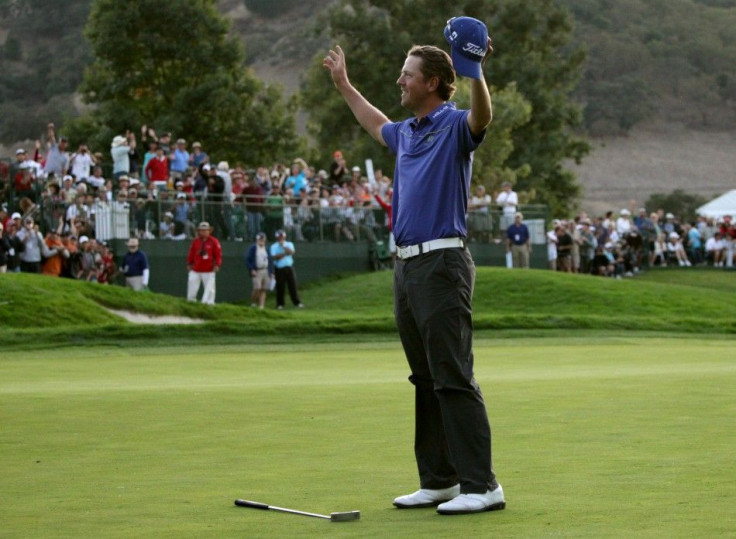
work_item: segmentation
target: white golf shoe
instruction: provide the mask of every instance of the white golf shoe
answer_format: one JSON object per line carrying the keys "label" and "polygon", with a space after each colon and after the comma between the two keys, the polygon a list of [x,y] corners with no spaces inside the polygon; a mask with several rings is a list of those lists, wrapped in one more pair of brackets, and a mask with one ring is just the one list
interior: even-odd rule
{"label": "white golf shoe", "polygon": [[484,494],[478,494],[474,493],[466,494],[460,494],[451,500],[441,504],[437,508],[438,513],[446,515],[464,514],[477,513],[487,511],[501,510],[505,508],[505,499],[501,484],[493,491],[488,491]]}
{"label": "white golf shoe", "polygon": [[434,489],[421,489],[411,494],[400,496],[394,499],[393,504],[398,508],[404,509],[407,508],[419,508],[434,507],[443,502],[451,500],[460,494],[460,485],[455,485],[445,489],[432,490]]}

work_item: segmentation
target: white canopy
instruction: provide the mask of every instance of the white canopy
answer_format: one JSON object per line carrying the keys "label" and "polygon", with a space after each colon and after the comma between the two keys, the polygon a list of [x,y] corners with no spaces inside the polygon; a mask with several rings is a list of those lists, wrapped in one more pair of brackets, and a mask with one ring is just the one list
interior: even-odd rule
{"label": "white canopy", "polygon": [[728,215],[729,216],[736,217],[736,189],[733,189],[701,206],[696,210],[697,214],[705,217],[718,219]]}

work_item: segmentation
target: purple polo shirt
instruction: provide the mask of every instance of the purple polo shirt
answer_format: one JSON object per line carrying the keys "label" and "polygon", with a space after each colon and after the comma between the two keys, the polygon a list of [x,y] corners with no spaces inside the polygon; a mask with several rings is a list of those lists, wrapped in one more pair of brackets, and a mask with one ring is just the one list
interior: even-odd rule
{"label": "purple polo shirt", "polygon": [[466,216],[472,167],[472,153],[484,139],[485,131],[474,140],[467,122],[468,110],[456,110],[455,104],[448,102],[437,108],[418,122],[414,117],[397,123],[386,123],[382,128],[382,136],[389,149],[397,155],[394,180],[392,219],[394,236],[397,245],[402,247],[440,238],[467,236]]}

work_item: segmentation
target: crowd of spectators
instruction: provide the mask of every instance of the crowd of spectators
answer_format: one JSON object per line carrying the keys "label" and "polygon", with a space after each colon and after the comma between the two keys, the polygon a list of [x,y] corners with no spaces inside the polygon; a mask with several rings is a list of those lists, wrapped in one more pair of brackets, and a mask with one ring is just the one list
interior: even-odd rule
{"label": "crowd of spectators", "polygon": [[[84,142],[71,152],[67,138],[57,136],[54,124],[49,124],[45,144],[37,140],[32,153],[18,147],[13,164],[0,172],[0,226],[0,269],[4,265],[11,271],[30,271],[107,282],[117,275],[107,240],[128,238],[182,240],[194,238],[197,222],[208,221],[216,238],[252,242],[260,232],[273,239],[276,230],[284,230],[296,241],[375,241],[389,239],[392,183],[379,169],[364,172],[358,164],[350,166],[339,149],[324,161],[330,165],[320,170],[297,157],[289,164],[262,164],[253,168],[216,160],[200,145],[142,125],[139,135],[132,131],[113,137],[108,152],[92,152]],[[674,215],[660,211],[649,213],[642,208],[633,219],[629,210],[590,219],[585,213],[568,220],[555,220],[546,237],[549,267],[555,270],[621,277],[633,275],[646,266],[697,265],[732,266],[736,229],[729,218],[716,222],[701,217],[694,223],[682,223]],[[488,194],[484,185],[477,185],[469,198],[468,232],[470,241],[502,241],[517,212],[518,198],[510,183],[504,183],[499,193]]]}
{"label": "crowd of spectators", "polygon": [[577,273],[587,273],[617,278],[631,277],[646,267],[666,267],[670,266],[687,267],[710,265],[717,267],[733,267],[733,246],[736,241],[736,228],[729,215],[719,220],[700,216],[693,222],[683,222],[674,214],[660,210],[651,213],[640,207],[633,218],[631,210],[623,209],[616,216],[611,210],[601,217],[591,218],[583,213],[570,220],[553,220],[551,229],[546,233],[548,267],[553,270]]}

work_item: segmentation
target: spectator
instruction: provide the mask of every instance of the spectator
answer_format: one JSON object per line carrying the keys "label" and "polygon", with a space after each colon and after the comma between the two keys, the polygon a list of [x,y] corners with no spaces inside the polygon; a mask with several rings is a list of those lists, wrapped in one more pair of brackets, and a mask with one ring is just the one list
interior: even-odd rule
{"label": "spectator", "polygon": [[187,301],[196,301],[201,284],[204,289],[201,301],[205,304],[213,305],[215,301],[216,287],[215,277],[222,264],[222,252],[220,244],[217,238],[211,236],[211,229],[208,222],[204,221],[198,225],[198,236],[192,241],[187,259],[188,274]]}
{"label": "spectator", "polygon": [[20,267],[22,272],[29,273],[40,273],[42,258],[57,255],[57,250],[47,248],[45,241],[31,217],[27,217],[23,219],[23,227],[18,231],[16,236],[22,246],[20,253]]}
{"label": "spectator", "polygon": [[87,183],[93,187],[99,190],[105,186],[107,182],[103,175],[102,167],[98,166],[94,166],[92,170],[92,175],[87,179]]}
{"label": "spectator", "polygon": [[4,225],[0,221],[0,273],[6,273],[9,259],[13,250],[10,240],[4,233]]}
{"label": "spectator", "polygon": [[701,233],[698,228],[688,223],[686,223],[683,228],[684,237],[687,238],[687,249],[689,258],[693,265],[700,265],[703,260],[703,249]]}
{"label": "spectator", "polygon": [[127,130],[125,136],[118,135],[113,138],[111,146],[111,155],[113,162],[113,178],[116,180],[122,176],[128,176],[130,173],[130,159],[129,152],[136,147],[136,143],[135,134]]}
{"label": "spectator", "polygon": [[490,238],[490,233],[492,228],[489,210],[492,202],[490,195],[486,193],[486,187],[479,184],[476,188],[475,193],[471,198],[468,205],[468,229],[470,240],[488,241]]}
{"label": "spectator", "polygon": [[674,213],[669,212],[665,214],[665,219],[664,223],[661,228],[664,233],[668,236],[673,232],[680,233],[676,225]]}
{"label": "spectator", "polygon": [[10,182],[11,187],[14,192],[14,198],[18,199],[24,197],[28,197],[35,201],[36,197],[36,183],[40,170],[36,162],[29,159],[25,150],[21,148],[16,150],[16,160],[10,168]]}
{"label": "spectator", "polygon": [[277,309],[283,309],[285,298],[285,288],[288,287],[290,298],[293,304],[299,308],[304,307],[298,295],[296,277],[293,266],[294,262],[293,255],[295,251],[293,243],[286,240],[286,233],[282,230],[278,230],[275,234],[276,242],[271,245],[270,252],[275,268],[276,290],[276,301]]}
{"label": "spectator", "polygon": [[201,142],[194,142],[192,145],[192,152],[189,156],[189,165],[195,168],[199,168],[203,164],[209,163],[209,156],[202,149]]}
{"label": "spectator", "polygon": [[81,251],[80,264],[79,269],[75,276],[79,280],[90,282],[97,282],[98,265],[102,260],[96,248],[96,240],[90,238],[85,235],[79,236],[79,243]]}
{"label": "spectator", "polygon": [[23,248],[23,243],[18,237],[18,232],[21,228],[21,215],[16,212],[11,215],[11,218],[6,221],[5,225],[4,235],[9,240],[10,248],[7,252],[7,271],[15,273],[20,272],[20,253]]}
{"label": "spectator", "polygon": [[297,158],[291,165],[290,173],[285,180],[282,186],[284,190],[291,188],[293,191],[293,196],[298,197],[300,192],[308,188],[308,183],[306,177],[307,164],[303,159]]}
{"label": "spectator", "polygon": [[729,268],[733,266],[733,260],[734,244],[736,244],[736,224],[735,226],[730,215],[725,215],[719,227],[724,245],[725,251],[725,266]]}
{"label": "spectator", "polygon": [[580,245],[581,257],[581,271],[584,273],[592,273],[592,262],[595,256],[598,245],[596,238],[591,228],[591,223],[589,219],[586,218],[581,221],[581,241]]}
{"label": "spectator", "polygon": [[127,243],[128,251],[123,258],[119,270],[125,277],[125,286],[136,291],[147,289],[150,275],[149,265],[146,254],[139,250],[139,240],[136,238],[130,238]]}
{"label": "spectator", "polygon": [[582,225],[580,225],[580,218],[579,216],[572,220],[568,221],[567,226],[567,233],[572,237],[571,254],[571,273],[579,273],[581,268],[581,248],[582,238],[581,233]]}
{"label": "spectator", "polygon": [[692,264],[688,259],[680,237],[678,233],[673,231],[669,234],[668,238],[667,249],[668,257],[676,260],[679,266],[691,266]]}
{"label": "spectator", "polygon": [[279,185],[274,184],[270,195],[265,200],[265,211],[264,230],[267,234],[274,233],[283,226],[284,213],[283,209],[284,205],[284,200],[281,194],[281,190]]}
{"label": "spectator", "polygon": [[61,137],[57,143],[53,122],[47,125],[47,142],[48,148],[44,170],[47,176],[53,174],[56,178],[60,178],[67,172],[69,165],[69,157],[67,151],[67,146],[68,142],[66,137]]}
{"label": "spectator", "polygon": [[246,265],[250,273],[252,281],[251,307],[257,307],[262,310],[265,305],[267,292],[271,287],[271,283],[275,276],[273,259],[266,245],[266,235],[262,232],[258,232],[255,237],[255,243],[251,245],[246,255]]}
{"label": "spectator", "polygon": [[630,211],[626,209],[622,209],[619,214],[619,217],[616,221],[615,229],[618,235],[618,238],[622,239],[632,228],[631,215]]}
{"label": "spectator", "polygon": [[567,223],[563,222],[556,229],[555,233],[557,240],[557,270],[569,273],[572,272],[572,262],[573,236],[568,232]]}
{"label": "spectator", "polygon": [[345,177],[349,174],[347,165],[342,153],[339,149],[333,152],[333,161],[330,166],[329,175],[329,187],[336,185],[342,185]]}
{"label": "spectator", "polygon": [[[610,258],[606,255],[605,246],[598,246],[595,251],[595,255],[591,261],[591,274],[599,276],[613,276],[613,266]],[[610,243],[605,245],[611,246]]]}
{"label": "spectator", "polygon": [[155,140],[151,140],[148,144],[148,148],[144,155],[142,166],[143,174],[141,174],[141,180],[146,187],[150,186],[148,176],[146,171],[149,162],[156,157],[157,150],[158,144]]}
{"label": "spectator", "polygon": [[159,238],[164,239],[171,239],[174,234],[174,214],[170,211],[165,211],[163,215],[163,219],[160,221],[158,234]]}
{"label": "spectator", "polygon": [[557,261],[558,255],[557,248],[558,240],[557,233],[560,221],[556,219],[553,222],[553,226],[552,230],[548,231],[546,235],[547,249],[548,269],[555,271],[557,270]]}
{"label": "spectator", "polygon": [[75,153],[71,155],[70,159],[71,173],[77,180],[86,181],[90,178],[90,174],[95,161],[91,155],[86,145],[82,144]]}
{"label": "spectator", "polygon": [[46,256],[42,263],[41,274],[58,277],[61,276],[65,264],[70,255],[69,251],[65,247],[59,235],[63,227],[63,221],[61,221],[58,228],[49,230],[44,241],[46,245],[48,253],[55,252],[52,256]]}
{"label": "spectator", "polygon": [[182,223],[182,232],[189,238],[193,237],[194,233],[194,226],[190,218],[192,207],[187,197],[187,194],[183,192],[178,192],[176,195],[174,209],[173,207],[174,223]]}
{"label": "spectator", "polygon": [[169,165],[170,175],[174,180],[174,181],[183,179],[189,165],[190,159],[190,155],[186,148],[186,140],[180,137],[176,142],[176,146],[172,154]]}
{"label": "spectator", "polygon": [[169,162],[165,155],[164,147],[157,145],[156,150],[156,154],[153,158],[149,160],[144,170],[144,176],[155,193],[166,188],[167,186],[169,175]]}
{"label": "spectator", "polygon": [[254,182],[261,188],[262,194],[266,197],[270,195],[272,188],[272,184],[270,175],[266,166],[260,166],[257,170],[255,175]]}
{"label": "spectator", "polygon": [[242,192],[243,202],[246,210],[247,228],[247,239],[252,242],[258,233],[262,232],[263,228],[264,210],[264,203],[265,199],[262,188],[255,179],[251,179],[245,176],[245,184]]}
{"label": "spectator", "polygon": [[706,241],[705,249],[706,253],[706,260],[711,263],[715,267],[723,267],[725,258],[725,244],[721,232],[717,232]]}
{"label": "spectator", "polygon": [[514,222],[518,204],[518,194],[512,190],[511,182],[504,181],[502,185],[502,191],[496,197],[496,203],[502,211],[502,215],[500,221],[500,229],[502,234],[506,231],[509,226]]}
{"label": "spectator", "polygon": [[632,225],[631,229],[623,238],[624,241],[629,253],[629,260],[631,267],[629,271],[633,273],[639,273],[642,263],[644,254],[644,239],[635,225]]}
{"label": "spectator", "polygon": [[392,261],[395,262],[396,256],[396,246],[392,228],[392,207],[391,200],[393,193],[391,188],[386,191],[386,195],[389,201],[385,201],[379,194],[375,194],[374,196],[379,205],[384,211],[386,214],[386,221],[389,232],[389,251],[392,257]]}
{"label": "spectator", "polygon": [[530,234],[527,226],[522,222],[523,216],[522,212],[516,212],[513,223],[506,228],[506,234],[507,252],[511,253],[513,268],[530,268],[529,260],[532,249]]}

